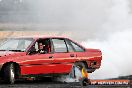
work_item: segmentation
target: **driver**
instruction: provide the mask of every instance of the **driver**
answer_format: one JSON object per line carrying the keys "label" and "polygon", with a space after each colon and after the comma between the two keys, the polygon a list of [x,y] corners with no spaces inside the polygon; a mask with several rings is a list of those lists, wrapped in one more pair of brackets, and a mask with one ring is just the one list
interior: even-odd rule
{"label": "driver", "polygon": [[44,48],[45,45],[41,44],[43,43],[42,42],[38,43],[38,53],[45,53]]}

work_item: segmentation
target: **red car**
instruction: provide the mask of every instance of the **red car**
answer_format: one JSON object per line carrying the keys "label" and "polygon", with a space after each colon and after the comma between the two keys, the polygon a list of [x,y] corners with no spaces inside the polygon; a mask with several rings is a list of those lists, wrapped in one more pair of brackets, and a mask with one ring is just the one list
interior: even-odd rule
{"label": "red car", "polygon": [[93,72],[100,67],[102,58],[102,54],[100,50],[98,49],[87,49],[75,42],[67,38],[59,37],[21,37],[17,38],[8,38],[2,41],[1,40],[2,44],[0,46],[0,75],[3,80],[9,83],[13,84],[15,81],[17,79],[30,76],[54,76],[63,74],[67,74],[71,73],[73,78],[74,76],[75,78],[75,67],[79,67],[80,71],[83,68],[88,72],[90,73]]}

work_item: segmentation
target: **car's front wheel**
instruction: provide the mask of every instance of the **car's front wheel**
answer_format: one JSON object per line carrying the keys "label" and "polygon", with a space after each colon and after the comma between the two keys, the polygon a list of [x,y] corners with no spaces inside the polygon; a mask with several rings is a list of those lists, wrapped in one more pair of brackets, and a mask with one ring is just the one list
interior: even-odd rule
{"label": "car's front wheel", "polygon": [[7,66],[5,66],[3,75],[4,79],[5,82],[10,84],[14,84],[15,80],[15,68],[13,64],[14,63],[12,63],[8,64]]}

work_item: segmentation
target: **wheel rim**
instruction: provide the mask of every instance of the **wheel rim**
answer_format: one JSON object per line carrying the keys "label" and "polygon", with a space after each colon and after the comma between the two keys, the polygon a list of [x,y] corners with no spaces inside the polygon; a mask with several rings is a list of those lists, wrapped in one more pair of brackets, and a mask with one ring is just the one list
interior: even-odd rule
{"label": "wheel rim", "polygon": [[14,69],[13,65],[11,65],[10,70],[10,80],[11,84],[13,84],[15,79]]}
{"label": "wheel rim", "polygon": [[75,73],[73,74],[75,74],[75,78],[78,83],[79,81],[82,77],[82,73],[79,66],[74,66]]}

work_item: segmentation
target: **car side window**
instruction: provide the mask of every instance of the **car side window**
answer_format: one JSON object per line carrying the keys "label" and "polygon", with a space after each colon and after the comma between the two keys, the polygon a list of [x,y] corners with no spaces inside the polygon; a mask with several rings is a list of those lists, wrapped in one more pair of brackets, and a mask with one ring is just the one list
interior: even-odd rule
{"label": "car side window", "polygon": [[67,52],[67,49],[66,45],[65,40],[61,39],[52,39],[53,44],[54,48],[54,51],[58,53],[63,52]]}
{"label": "car side window", "polygon": [[74,48],[76,52],[84,52],[84,49],[78,45],[72,42],[71,43]]}
{"label": "car side window", "polygon": [[32,49],[32,54],[41,53],[39,54],[44,54],[51,53],[51,44],[50,39],[38,39],[35,43],[31,48],[32,48],[31,51]]}

